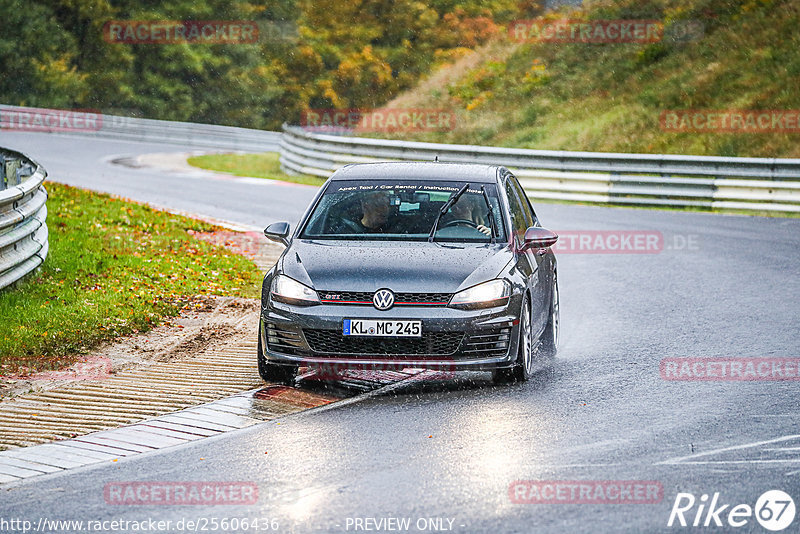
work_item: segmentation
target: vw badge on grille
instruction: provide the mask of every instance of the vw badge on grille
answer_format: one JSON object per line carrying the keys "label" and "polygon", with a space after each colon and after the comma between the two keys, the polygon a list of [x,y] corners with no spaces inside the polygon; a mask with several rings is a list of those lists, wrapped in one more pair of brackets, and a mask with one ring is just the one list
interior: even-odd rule
{"label": "vw badge on grille", "polygon": [[375,308],[379,310],[388,310],[393,306],[395,298],[393,292],[387,289],[381,289],[376,291],[373,297],[373,303]]}

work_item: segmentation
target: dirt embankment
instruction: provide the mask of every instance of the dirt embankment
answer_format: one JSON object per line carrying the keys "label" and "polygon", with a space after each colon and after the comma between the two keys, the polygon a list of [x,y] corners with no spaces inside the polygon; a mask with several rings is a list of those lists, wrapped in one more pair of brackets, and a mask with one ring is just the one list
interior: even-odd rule
{"label": "dirt embankment", "polygon": [[259,304],[258,300],[228,297],[197,297],[191,306],[183,310],[181,314],[148,332],[124,337],[104,345],[86,355],[67,369],[37,373],[28,376],[0,377],[0,397],[4,400],[25,393],[47,390],[78,381],[101,380],[122,370],[158,362],[176,361],[207,349],[212,344],[222,347],[237,340],[256,338]]}

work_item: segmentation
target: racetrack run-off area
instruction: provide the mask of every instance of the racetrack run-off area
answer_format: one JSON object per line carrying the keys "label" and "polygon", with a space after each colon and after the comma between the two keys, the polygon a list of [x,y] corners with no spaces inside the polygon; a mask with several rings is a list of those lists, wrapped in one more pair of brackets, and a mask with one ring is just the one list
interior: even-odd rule
{"label": "racetrack run-off area", "polygon": [[[664,532],[678,494],[718,496],[718,504],[752,506],[766,490],[779,489],[796,498],[800,493],[800,459],[797,453],[797,381],[676,380],[661,375],[661,362],[684,358],[796,358],[798,303],[800,299],[800,220],[551,204],[532,201],[543,225],[565,235],[599,235],[606,246],[610,235],[661,235],[658,249],[641,251],[583,250],[578,238],[574,249],[557,252],[563,330],[558,354],[551,366],[525,385],[493,386],[488,377],[467,375],[446,381],[404,380],[401,386],[353,396],[326,406],[167,448],[6,484],[2,487],[3,515],[37,521],[45,509],[76,520],[116,519],[197,520],[214,516],[275,518],[283,532],[345,531],[348,519],[397,517],[452,519],[455,532],[558,532]],[[4,145],[27,152],[48,169],[51,179],[115,194],[170,209],[232,222],[253,233],[278,220],[296,224],[316,191],[314,187],[188,171],[114,165],[112,159],[164,152],[163,145],[98,139],[88,143],[58,135],[8,133]],[[261,496],[257,503],[222,508],[213,506],[108,505],[103,492],[108,483],[187,481],[243,481],[257,485]],[[652,481],[664,488],[661,502],[634,504],[603,503],[547,505],[512,501],[508,490],[518,481]],[[331,394],[308,384],[309,394]],[[752,517],[744,531],[760,528]],[[256,380],[254,354],[248,372]],[[694,519],[698,504],[686,516]]]}

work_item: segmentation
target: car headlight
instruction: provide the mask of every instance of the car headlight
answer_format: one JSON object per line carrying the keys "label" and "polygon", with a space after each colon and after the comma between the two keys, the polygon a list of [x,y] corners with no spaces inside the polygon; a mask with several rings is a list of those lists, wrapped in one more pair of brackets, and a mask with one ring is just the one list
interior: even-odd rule
{"label": "car headlight", "polygon": [[279,274],[273,279],[271,287],[271,295],[273,299],[282,302],[299,305],[311,305],[320,303],[317,293],[311,288],[283,274]]}
{"label": "car headlight", "polygon": [[450,301],[449,306],[464,309],[471,309],[492,307],[507,304],[511,294],[511,285],[507,280],[501,279],[495,279],[463,290],[455,294]]}

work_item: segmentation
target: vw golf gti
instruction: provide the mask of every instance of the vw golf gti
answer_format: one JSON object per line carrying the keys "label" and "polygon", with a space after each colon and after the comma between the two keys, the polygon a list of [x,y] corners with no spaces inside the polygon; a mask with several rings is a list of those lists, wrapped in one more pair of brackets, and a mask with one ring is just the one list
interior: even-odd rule
{"label": "vw golf gti", "polygon": [[292,383],[300,366],[315,368],[399,369],[410,368],[492,371],[495,382],[525,381],[556,352],[560,322],[557,263],[551,248],[558,235],[542,227],[518,180],[505,167],[468,164],[405,162],[349,165],[335,172],[325,183],[293,232],[287,222],[273,223],[264,230],[266,236],[287,246],[284,252],[263,280],[257,363],[262,377],[269,382]]}

